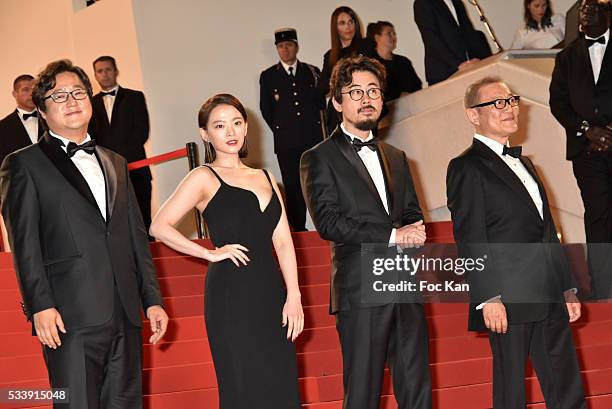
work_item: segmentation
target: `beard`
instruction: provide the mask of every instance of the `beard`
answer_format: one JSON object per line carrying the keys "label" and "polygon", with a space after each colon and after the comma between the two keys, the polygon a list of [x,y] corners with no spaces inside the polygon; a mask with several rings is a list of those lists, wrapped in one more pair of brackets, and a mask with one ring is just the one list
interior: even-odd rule
{"label": "beard", "polygon": [[375,119],[371,118],[366,120],[360,121],[355,123],[355,126],[358,130],[363,131],[370,131],[377,127],[377,119]]}

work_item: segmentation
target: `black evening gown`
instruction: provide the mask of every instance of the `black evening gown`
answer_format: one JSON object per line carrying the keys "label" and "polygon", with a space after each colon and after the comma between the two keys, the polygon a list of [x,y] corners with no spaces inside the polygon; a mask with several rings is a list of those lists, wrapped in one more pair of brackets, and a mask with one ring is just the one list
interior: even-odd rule
{"label": "black evening gown", "polygon": [[[270,202],[261,211],[258,197],[251,191],[226,184],[215,171],[209,168],[220,181],[220,187],[203,212],[213,244],[218,248],[228,244],[240,244],[248,248],[249,264],[238,267],[229,259],[209,264],[205,287],[205,318],[208,337],[217,377],[220,409],[300,409],[300,404],[295,345],[286,338],[287,328],[282,326],[282,311],[286,297],[286,292],[282,275],[273,254],[272,235],[281,215],[281,204],[273,188]],[[271,180],[264,169],[266,177]]]}

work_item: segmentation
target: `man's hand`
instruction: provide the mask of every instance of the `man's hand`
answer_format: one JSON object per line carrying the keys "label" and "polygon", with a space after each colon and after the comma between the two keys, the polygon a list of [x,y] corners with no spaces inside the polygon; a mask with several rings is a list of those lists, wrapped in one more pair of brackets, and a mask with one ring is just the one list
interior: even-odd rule
{"label": "man's hand", "polygon": [[589,142],[588,147],[589,151],[605,151],[612,146],[612,129],[608,127],[592,126],[586,131],[585,136]]}
{"label": "man's hand", "polygon": [[477,58],[473,58],[471,59],[463,62],[458,66],[458,70],[460,71],[468,68],[478,61],[480,61],[481,60]]}
{"label": "man's hand", "polygon": [[581,314],[581,304],[575,294],[573,290],[567,290],[564,294],[566,305],[569,315],[569,322],[575,322],[580,318]]}
{"label": "man's hand", "polygon": [[166,332],[169,320],[168,316],[162,307],[158,305],[155,305],[147,308],[146,315],[150,322],[151,330],[153,333],[149,340],[150,343],[155,344],[160,341]]}
{"label": "man's hand", "polygon": [[419,220],[419,221],[409,225],[404,226],[396,230],[396,235],[395,239],[396,243],[401,244],[409,245],[411,247],[414,245],[421,245],[425,243],[426,239],[425,225],[423,224],[423,220]]}
{"label": "man's hand", "polygon": [[58,330],[65,334],[66,332],[62,318],[58,311],[54,308],[49,308],[34,314],[33,317],[34,326],[36,334],[41,344],[51,348],[56,349],[62,344],[59,336]]}
{"label": "man's hand", "polygon": [[504,304],[498,300],[497,301],[491,302],[486,303],[483,308],[483,315],[485,324],[488,329],[494,332],[499,333],[506,333],[508,326],[507,316]]}

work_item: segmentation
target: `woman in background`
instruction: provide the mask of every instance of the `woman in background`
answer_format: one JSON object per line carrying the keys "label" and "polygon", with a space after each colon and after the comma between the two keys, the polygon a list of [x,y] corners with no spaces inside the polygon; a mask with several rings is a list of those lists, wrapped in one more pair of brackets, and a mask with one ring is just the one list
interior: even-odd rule
{"label": "woman in background", "polygon": [[517,30],[510,49],[550,49],[559,43],[564,39],[565,31],[565,16],[558,14],[554,14],[551,7],[550,0],[524,0],[524,25]]}
{"label": "woman in background", "polygon": [[[362,34],[361,23],[355,11],[346,6],[340,6],[333,11],[330,22],[331,48],[324,54],[323,61],[323,66],[318,88],[322,95],[326,96],[329,92],[329,83],[332,71],[339,59],[360,54],[364,55],[371,56],[374,47],[372,43],[364,40]],[[330,135],[339,123],[339,115],[331,103],[332,102],[328,101],[326,112],[327,130]]]}
{"label": "woman in background", "polygon": [[375,55],[373,56],[385,66],[387,75],[387,85],[384,92],[385,102],[396,99],[404,92],[412,93],[422,89],[422,82],[416,73],[411,62],[408,58],[393,53],[397,45],[397,36],[393,25],[387,21],[380,21],[368,24],[367,37],[375,41]]}
{"label": "woman in background", "polygon": [[[151,226],[150,234],[179,252],[210,261],[205,286],[205,323],[217,377],[220,409],[300,409],[295,345],[292,341],[302,332],[304,325],[295,254],[288,223],[276,182],[266,170],[248,168],[241,160],[246,154],[247,113],[239,100],[228,94],[218,94],[207,100],[200,109],[198,119],[201,136],[211,154],[212,162],[189,173],[158,212]],[[209,229],[215,250],[207,249],[183,236],[175,227],[185,214],[195,207],[201,211]],[[277,253],[280,270],[273,255],[273,248]]]}

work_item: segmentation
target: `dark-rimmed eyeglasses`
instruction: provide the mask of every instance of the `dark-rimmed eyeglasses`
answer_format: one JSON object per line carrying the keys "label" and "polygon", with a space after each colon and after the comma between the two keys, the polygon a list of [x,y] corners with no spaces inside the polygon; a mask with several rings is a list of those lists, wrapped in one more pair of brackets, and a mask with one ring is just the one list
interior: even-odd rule
{"label": "dark-rimmed eyeglasses", "polygon": [[46,97],[42,99],[44,101],[50,98],[56,103],[63,103],[67,101],[70,94],[74,100],[82,100],[87,98],[88,94],[86,90],[78,88],[71,91],[70,92],[66,91],[57,91]]}
{"label": "dark-rimmed eyeglasses", "polygon": [[498,109],[504,109],[508,103],[511,107],[515,107],[519,105],[520,96],[511,96],[511,97],[492,100],[492,101],[485,102],[471,106],[470,108],[474,108],[483,107],[490,105],[494,105]]}
{"label": "dark-rimmed eyeglasses", "polygon": [[595,3],[593,4],[586,4],[582,6],[578,7],[579,12],[585,14],[595,12],[605,7],[608,8],[610,7],[608,3]]}
{"label": "dark-rimmed eyeglasses", "polygon": [[358,101],[362,100],[365,94],[367,93],[368,97],[373,100],[379,99],[382,95],[382,90],[379,88],[370,88],[365,91],[361,89],[353,89],[346,92],[342,92],[341,94],[348,94],[350,98],[354,101]]}

